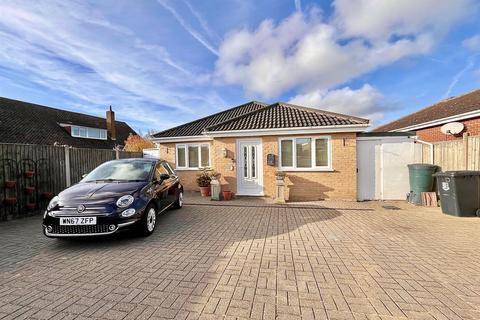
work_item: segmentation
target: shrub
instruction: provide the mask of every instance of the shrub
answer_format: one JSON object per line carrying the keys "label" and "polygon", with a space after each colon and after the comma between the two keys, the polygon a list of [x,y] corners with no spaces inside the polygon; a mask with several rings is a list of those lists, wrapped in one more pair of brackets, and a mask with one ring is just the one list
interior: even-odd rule
{"label": "shrub", "polygon": [[208,171],[204,169],[202,172],[197,175],[197,179],[196,180],[199,187],[206,187],[210,186],[211,179],[211,175]]}

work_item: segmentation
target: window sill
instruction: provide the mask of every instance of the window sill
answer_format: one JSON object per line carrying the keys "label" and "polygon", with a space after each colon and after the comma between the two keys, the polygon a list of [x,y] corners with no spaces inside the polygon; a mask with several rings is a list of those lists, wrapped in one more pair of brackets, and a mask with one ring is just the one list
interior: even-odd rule
{"label": "window sill", "polygon": [[336,171],[332,168],[280,168],[277,170],[281,171],[286,172],[334,172]]}

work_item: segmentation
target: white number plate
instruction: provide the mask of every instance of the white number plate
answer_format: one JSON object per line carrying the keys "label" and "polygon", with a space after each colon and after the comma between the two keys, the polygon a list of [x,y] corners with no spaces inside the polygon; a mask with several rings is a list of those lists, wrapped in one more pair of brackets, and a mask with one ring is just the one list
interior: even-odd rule
{"label": "white number plate", "polygon": [[96,225],[96,217],[60,217],[60,225]]}

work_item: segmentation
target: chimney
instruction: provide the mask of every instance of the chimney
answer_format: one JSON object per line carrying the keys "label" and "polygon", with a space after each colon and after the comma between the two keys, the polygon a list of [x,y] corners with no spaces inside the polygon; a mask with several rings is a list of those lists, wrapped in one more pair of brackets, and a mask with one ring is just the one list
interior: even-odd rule
{"label": "chimney", "polygon": [[115,114],[112,110],[112,109],[111,105],[109,109],[106,113],[106,120],[108,137],[113,140],[116,140],[116,135],[115,118]]}

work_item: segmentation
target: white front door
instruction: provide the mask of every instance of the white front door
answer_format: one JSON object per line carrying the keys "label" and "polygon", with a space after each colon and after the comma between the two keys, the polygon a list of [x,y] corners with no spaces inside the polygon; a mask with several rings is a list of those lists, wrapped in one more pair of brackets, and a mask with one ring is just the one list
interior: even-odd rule
{"label": "white front door", "polygon": [[263,177],[262,154],[262,144],[261,140],[246,139],[237,140],[237,193],[240,195],[259,196],[263,196]]}

